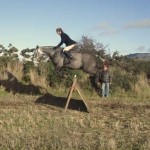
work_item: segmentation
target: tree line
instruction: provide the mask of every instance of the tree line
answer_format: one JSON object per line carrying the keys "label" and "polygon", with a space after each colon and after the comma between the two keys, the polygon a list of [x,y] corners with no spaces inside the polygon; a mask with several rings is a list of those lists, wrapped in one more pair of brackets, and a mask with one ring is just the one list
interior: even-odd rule
{"label": "tree line", "polygon": [[[138,81],[138,79],[141,74],[145,74],[145,76],[148,80],[150,77],[150,63],[149,61],[139,60],[132,59],[122,55],[120,55],[118,51],[113,52],[112,56],[108,51],[109,47],[109,46],[98,42],[95,40],[86,36],[82,36],[82,38],[79,43],[79,48],[82,53],[88,53],[95,56],[95,59],[97,59],[98,64],[102,64],[98,62],[102,61],[97,57],[99,56],[105,59],[109,65],[109,67],[113,76],[112,88],[112,92],[114,92],[119,88],[123,89],[126,91],[132,90],[133,85],[135,85]],[[77,75],[79,79],[80,85],[83,89],[93,92],[94,88],[94,77],[89,76],[86,80],[85,77],[85,73],[80,70],[71,70],[65,67],[62,71],[63,76],[61,77],[56,73],[54,67],[50,61],[45,63],[44,59],[40,61],[39,65],[35,66],[32,60],[35,48],[29,49],[29,48],[19,51],[16,47],[11,44],[9,44],[7,49],[2,45],[0,45],[0,55],[1,53],[0,62],[0,69],[7,67],[8,63],[14,64],[17,63],[21,63],[22,65],[22,69],[23,75],[21,80],[28,83],[32,81],[29,80],[31,80],[29,76],[30,70],[35,70],[39,76],[43,74],[46,78],[48,85],[52,87],[56,87],[61,84],[66,87],[70,86],[72,83],[72,79],[75,73]],[[99,66],[100,70],[102,66]],[[21,56],[21,61],[20,59]]]}

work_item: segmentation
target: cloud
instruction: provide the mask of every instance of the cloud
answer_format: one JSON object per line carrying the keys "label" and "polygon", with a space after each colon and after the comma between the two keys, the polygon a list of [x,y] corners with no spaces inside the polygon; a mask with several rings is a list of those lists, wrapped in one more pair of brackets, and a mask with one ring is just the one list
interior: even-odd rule
{"label": "cloud", "polygon": [[146,50],[149,52],[150,54],[150,48]]}
{"label": "cloud", "polygon": [[110,29],[111,27],[110,23],[106,22],[101,22],[103,23],[100,23],[91,28],[91,30],[94,30],[92,31],[97,30],[95,31],[100,30],[105,30],[103,29],[107,30],[105,29]]}
{"label": "cloud", "polygon": [[100,33],[99,35],[102,36],[111,36],[116,34],[119,33],[119,30],[111,29],[107,30],[106,30]]}
{"label": "cloud", "polygon": [[136,50],[136,51],[141,52],[146,52],[150,53],[150,48],[146,48],[145,46],[139,46]]}
{"label": "cloud", "polygon": [[142,20],[131,22],[125,25],[124,28],[128,29],[131,28],[150,28],[150,20],[148,19],[146,20]]}
{"label": "cloud", "polygon": [[138,52],[142,52],[145,51],[145,47],[143,46],[141,46],[136,49]]}
{"label": "cloud", "polygon": [[108,22],[103,22],[101,23],[100,23],[92,27],[91,30],[92,31],[101,32],[97,35],[104,36],[111,36],[116,34],[120,31],[115,29],[114,29],[112,25]]}

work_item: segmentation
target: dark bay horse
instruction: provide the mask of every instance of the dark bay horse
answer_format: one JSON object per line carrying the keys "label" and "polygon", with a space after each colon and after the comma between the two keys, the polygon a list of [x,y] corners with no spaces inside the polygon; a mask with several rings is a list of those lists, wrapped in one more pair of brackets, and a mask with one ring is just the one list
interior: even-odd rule
{"label": "dark bay horse", "polygon": [[[44,54],[48,55],[55,67],[55,68],[59,70],[60,69],[64,67],[68,67],[76,70],[81,69],[86,73],[91,74],[96,74],[98,70],[97,66],[97,62],[94,55],[93,55],[86,53],[81,53],[80,51],[76,50],[71,50],[70,52],[73,58],[69,64],[64,64],[64,59],[65,59],[62,53],[62,48],[59,48],[55,50],[54,51],[53,46],[37,46],[34,52],[34,60],[39,60],[42,56]],[[102,61],[104,61],[103,58]]]}

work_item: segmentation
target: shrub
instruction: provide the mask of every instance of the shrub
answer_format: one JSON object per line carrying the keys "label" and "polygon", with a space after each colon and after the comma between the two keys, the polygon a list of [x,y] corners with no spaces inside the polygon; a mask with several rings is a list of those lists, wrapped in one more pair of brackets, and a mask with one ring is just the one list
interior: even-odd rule
{"label": "shrub", "polygon": [[23,71],[22,69],[23,73],[23,77],[22,80],[26,82],[30,82],[30,80],[29,73],[31,69],[34,69],[34,63],[30,61],[28,61],[24,63],[23,66]]}
{"label": "shrub", "polygon": [[136,83],[137,81],[137,76],[130,73],[124,72],[120,71],[122,70],[116,69],[113,73],[113,78],[112,87],[112,91],[115,91],[118,87],[125,90],[125,91],[129,91],[132,90],[132,86],[131,85]]}

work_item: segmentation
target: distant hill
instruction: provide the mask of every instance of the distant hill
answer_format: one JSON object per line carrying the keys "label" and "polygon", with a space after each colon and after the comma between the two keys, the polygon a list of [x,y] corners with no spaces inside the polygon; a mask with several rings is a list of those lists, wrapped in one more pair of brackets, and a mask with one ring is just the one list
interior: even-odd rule
{"label": "distant hill", "polygon": [[150,61],[150,53],[136,53],[132,54],[126,55],[126,57],[136,59],[145,60]]}

